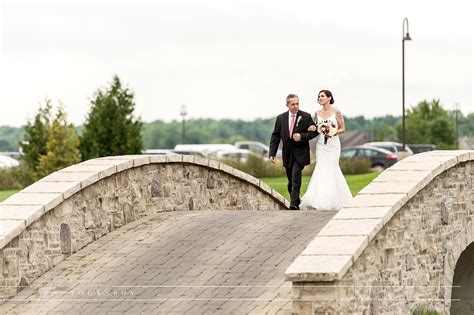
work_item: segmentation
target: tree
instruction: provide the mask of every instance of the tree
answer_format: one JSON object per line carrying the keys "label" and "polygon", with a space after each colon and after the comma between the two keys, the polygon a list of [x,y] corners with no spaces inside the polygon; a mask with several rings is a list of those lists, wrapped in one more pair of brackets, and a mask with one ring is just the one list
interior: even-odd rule
{"label": "tree", "polygon": [[66,119],[66,115],[63,109],[59,108],[57,113],[48,130],[48,139],[46,147],[47,151],[45,155],[40,156],[36,173],[36,177],[40,178],[60,169],[80,162],[79,142],[79,138],[76,132],[74,125],[68,123]]}
{"label": "tree", "polygon": [[20,145],[23,152],[21,167],[25,167],[27,172],[31,175],[31,180],[37,180],[55,171],[76,163],[80,162],[80,156],[78,148],[79,144],[79,140],[74,126],[67,123],[65,111],[60,106],[55,116],[52,115],[52,106],[51,101],[47,98],[45,106],[41,106],[33,121],[28,121],[25,129],[24,140]]}
{"label": "tree", "polygon": [[[406,122],[406,139],[407,143],[418,144],[435,144],[440,149],[451,149],[456,148],[455,127],[454,117],[448,111],[444,110],[439,99],[435,99],[430,102],[425,100],[421,102],[416,106],[407,111]],[[401,131],[401,127],[400,124],[397,129],[400,137]]]}
{"label": "tree", "polygon": [[133,99],[134,95],[128,88],[124,88],[118,77],[114,75],[112,83],[108,89],[97,91],[85,124],[83,133],[80,139],[80,150],[83,160],[104,156],[130,154],[140,154],[143,149],[143,145],[141,133],[142,127],[142,123],[139,119],[135,119],[133,115],[135,104]]}
{"label": "tree", "polygon": [[47,99],[44,107],[41,105],[33,121],[28,121],[25,127],[25,132],[23,140],[20,144],[20,148],[23,153],[22,160],[25,166],[32,174],[36,172],[40,157],[47,154],[47,148],[48,130],[50,122],[52,109],[51,100]]}

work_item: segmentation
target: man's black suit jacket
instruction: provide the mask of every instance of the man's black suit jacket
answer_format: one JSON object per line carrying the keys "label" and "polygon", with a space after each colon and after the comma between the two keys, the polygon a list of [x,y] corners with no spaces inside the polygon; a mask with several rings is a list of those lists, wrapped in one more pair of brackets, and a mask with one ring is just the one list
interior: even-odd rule
{"label": "man's black suit jacket", "polygon": [[278,116],[276,120],[274,129],[271,136],[269,156],[275,157],[281,140],[283,143],[283,150],[282,154],[283,160],[283,164],[286,168],[290,168],[295,159],[301,166],[310,165],[310,151],[309,140],[316,137],[319,133],[317,131],[309,132],[307,130],[310,126],[315,124],[310,114],[306,112],[299,110],[296,115],[295,125],[292,133],[301,133],[301,140],[297,142],[290,138],[289,131],[289,111],[283,113]]}

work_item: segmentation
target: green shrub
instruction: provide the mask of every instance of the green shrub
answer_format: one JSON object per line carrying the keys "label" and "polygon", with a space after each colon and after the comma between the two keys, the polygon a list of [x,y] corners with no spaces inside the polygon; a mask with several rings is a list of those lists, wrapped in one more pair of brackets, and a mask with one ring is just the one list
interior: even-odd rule
{"label": "green shrub", "polygon": [[286,176],[285,168],[284,168],[280,159],[276,163],[272,163],[268,160],[256,156],[250,155],[246,162],[242,162],[232,159],[227,159],[221,160],[221,162],[240,170],[253,176],[258,178],[265,177],[277,177]]}
{"label": "green shrub", "polygon": [[348,159],[340,160],[340,164],[341,170],[344,174],[362,174],[369,173],[371,168],[372,164],[370,160],[365,158],[355,158],[351,159]]}
{"label": "green shrub", "polygon": [[20,162],[20,166],[4,169],[0,169],[0,190],[21,189],[29,185],[34,182],[32,176],[32,172],[28,170],[26,164]]}

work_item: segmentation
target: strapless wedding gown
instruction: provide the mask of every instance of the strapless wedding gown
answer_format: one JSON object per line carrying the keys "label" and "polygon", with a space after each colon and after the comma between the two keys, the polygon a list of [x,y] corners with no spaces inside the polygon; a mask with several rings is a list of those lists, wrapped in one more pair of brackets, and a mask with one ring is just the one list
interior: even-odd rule
{"label": "strapless wedding gown", "polygon": [[[307,188],[306,192],[302,198],[300,208],[313,208],[319,210],[340,210],[345,205],[351,201],[352,195],[339,166],[339,162],[341,147],[339,137],[335,136],[327,140],[327,144],[324,144],[324,136],[320,134],[316,147],[316,165]],[[328,119],[332,120],[337,126],[337,121],[334,113]],[[318,122],[324,119],[318,116]]]}

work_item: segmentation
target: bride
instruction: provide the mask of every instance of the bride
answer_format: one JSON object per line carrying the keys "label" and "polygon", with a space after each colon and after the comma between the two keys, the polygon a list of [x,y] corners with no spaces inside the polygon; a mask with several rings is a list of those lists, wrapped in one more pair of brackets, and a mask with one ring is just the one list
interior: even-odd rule
{"label": "bride", "polygon": [[[340,110],[334,107],[334,99],[331,92],[327,90],[321,90],[318,95],[318,101],[321,107],[316,113],[318,130],[321,134],[316,145],[316,165],[307,188],[306,192],[302,198],[301,206],[307,208],[314,208],[318,210],[339,210],[352,199],[352,195],[339,166],[339,160],[341,149],[340,141],[337,135],[345,132],[345,128],[343,116]],[[326,138],[321,132],[322,122],[325,120],[335,127],[334,136]],[[307,131],[312,131],[316,130],[316,126],[311,126]]]}

